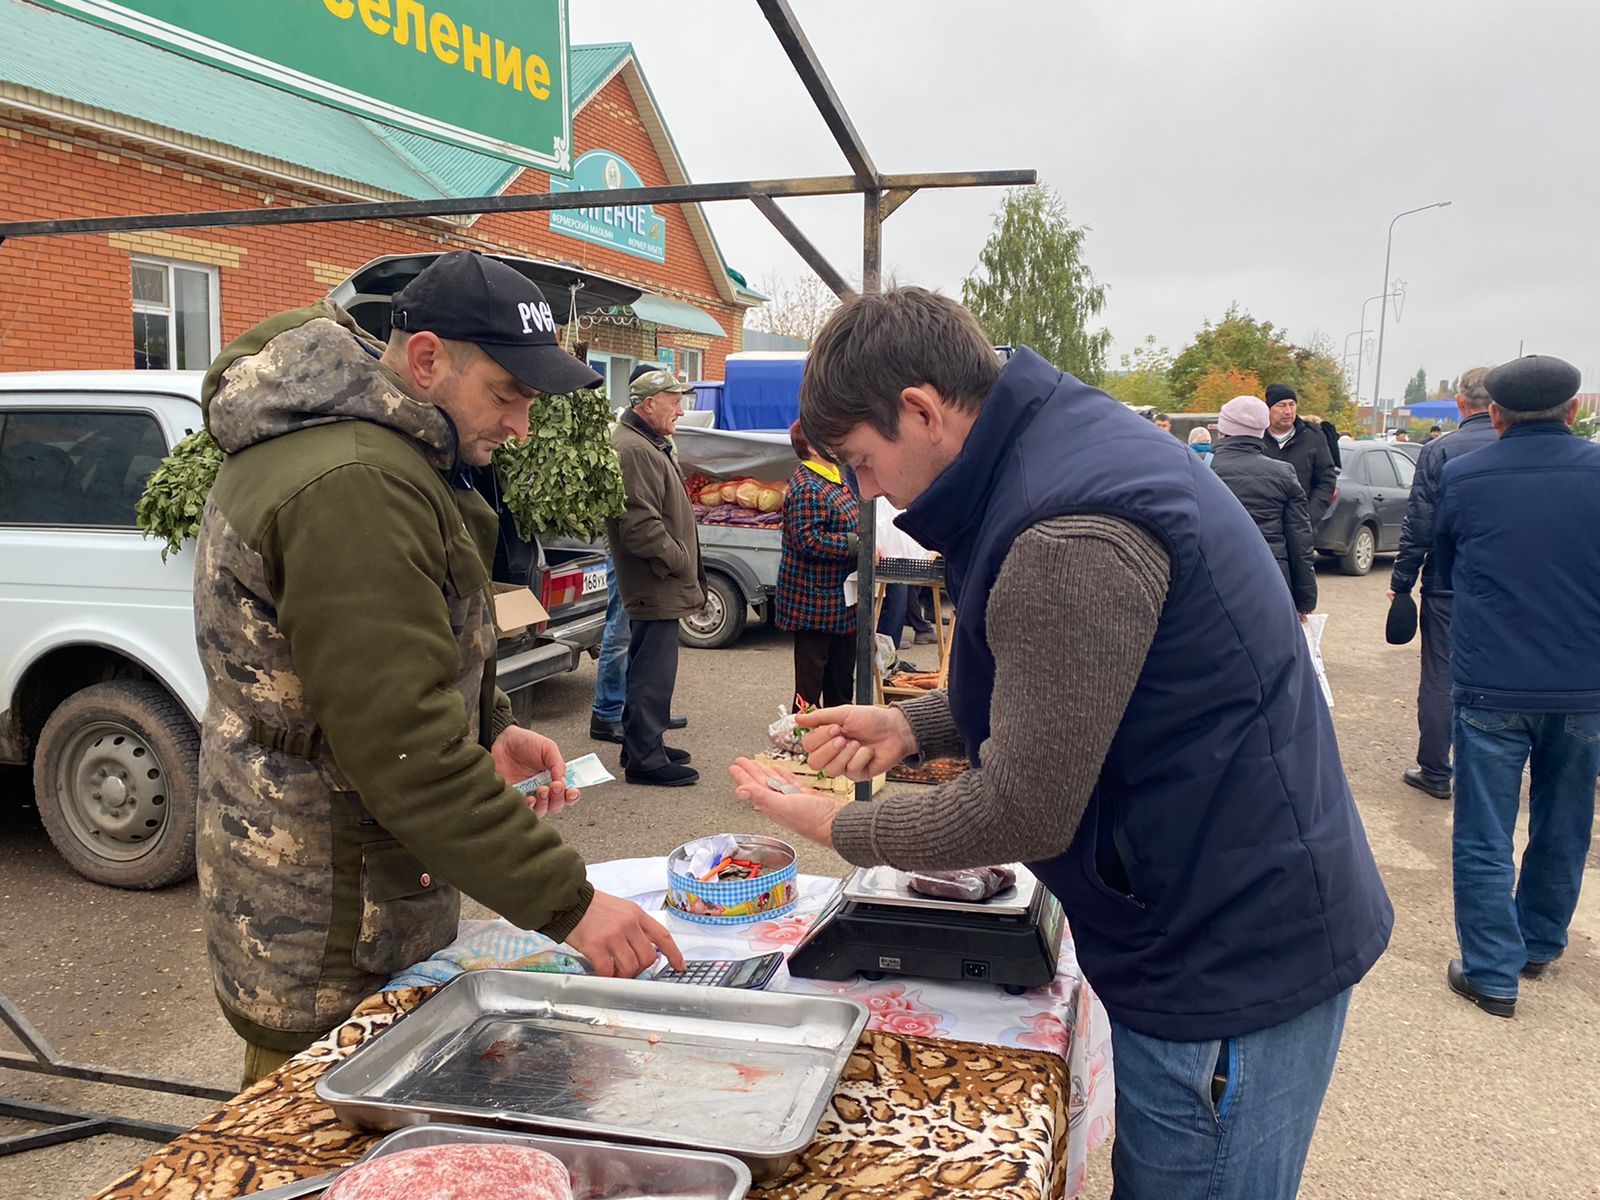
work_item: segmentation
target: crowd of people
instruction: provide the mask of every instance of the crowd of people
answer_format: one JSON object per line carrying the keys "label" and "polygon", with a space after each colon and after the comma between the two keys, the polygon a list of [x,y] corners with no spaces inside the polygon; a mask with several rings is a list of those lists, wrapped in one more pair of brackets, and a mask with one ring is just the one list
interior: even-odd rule
{"label": "crowd of people", "polygon": [[[1352,990],[1386,950],[1395,917],[1362,825],[1300,622],[1317,604],[1309,534],[1334,494],[1338,449],[1283,386],[1226,404],[1207,453],[1021,348],[1002,366],[974,316],[953,300],[910,286],[843,303],[814,340],[802,386],[776,621],[793,634],[796,692],[822,706],[798,718],[811,768],[864,782],[899,762],[963,754],[970,767],[949,783],[845,805],[781,770],[740,759],[730,769],[737,795],[783,827],[858,864],[946,870],[1023,860],[1068,913],[1082,970],[1111,1017],[1118,1097],[1113,1167],[1118,1195],[1293,1197],[1341,1041]],[[545,818],[579,799],[553,741],[517,725],[496,683],[487,580],[497,521],[471,480],[504,440],[526,436],[536,398],[599,382],[545,324],[514,319],[544,302],[533,284],[493,258],[444,254],[393,299],[393,335],[377,342],[329,302],[269,320],[230,344],[206,380],[206,424],[225,452],[197,545],[196,626],[211,695],[202,736],[198,870],[217,997],[246,1044],[246,1080],[257,1078],[346,1018],[358,1000],[455,937],[461,893],[584,954],[600,975],[637,976],[661,953],[682,969],[672,936],[636,906],[595,891]],[[1462,377],[1462,428],[1424,446],[1392,585],[1397,606],[1421,579],[1424,666],[1414,787],[1453,802],[1458,957],[1446,969],[1448,986],[1494,1015],[1514,1015],[1519,977],[1539,976],[1562,954],[1590,839],[1600,744],[1600,448],[1570,437],[1578,373],[1560,360],[1530,357]],[[686,753],[669,746],[679,621],[706,599],[697,532],[672,439],[684,390],[667,371],[638,373],[613,436],[627,502],[607,526],[614,592],[590,733],[621,743],[630,784],[680,786],[697,778]],[[959,597],[949,687],[886,707],[848,703],[857,606],[845,602],[860,504],[883,499],[902,511],[895,525],[943,558]],[[1523,766],[1531,763],[1531,838],[1518,875],[1510,853]],[[544,771],[553,781],[525,796],[511,785]]]}

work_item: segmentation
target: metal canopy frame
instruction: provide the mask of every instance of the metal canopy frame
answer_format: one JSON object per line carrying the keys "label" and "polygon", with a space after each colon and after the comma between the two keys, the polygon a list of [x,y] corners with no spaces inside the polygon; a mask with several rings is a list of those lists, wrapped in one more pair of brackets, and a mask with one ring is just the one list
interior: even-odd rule
{"label": "metal canopy frame", "polygon": [[[9,240],[160,230],[280,225],[361,220],[392,220],[567,209],[608,205],[693,204],[749,199],[828,287],[843,300],[856,294],[844,273],[835,268],[777,203],[779,198],[858,194],[863,198],[862,294],[876,294],[881,288],[883,222],[919,190],[964,187],[1026,186],[1038,182],[1033,169],[881,175],[786,0],[755,0],[850,166],[852,174],[574,192],[282,207],[0,223],[0,245]],[[231,1098],[228,1091],[157,1077],[108,1070],[65,1062],[1,992],[0,1017],[30,1052],[31,1058],[0,1052],[0,1067],[118,1086],[219,1100]],[[0,1099],[0,1114],[52,1127],[0,1140],[0,1155],[108,1133],[164,1140],[181,1131],[170,1126]],[[861,505],[859,527],[856,702],[874,704],[874,631],[870,617],[874,604],[875,506]],[[861,783],[856,790],[857,801],[871,800],[871,784]]]}
{"label": "metal canopy frame", "polygon": [[[0,1067],[67,1079],[205,1099],[228,1100],[234,1092],[187,1082],[84,1065],[65,1060],[4,994],[0,991],[0,1018],[29,1052],[27,1056],[0,1052]],[[0,1116],[48,1126],[40,1131],[0,1137],[0,1157],[106,1134],[164,1142],[182,1132],[182,1127],[88,1112],[35,1102],[17,1102],[0,1097]]]}

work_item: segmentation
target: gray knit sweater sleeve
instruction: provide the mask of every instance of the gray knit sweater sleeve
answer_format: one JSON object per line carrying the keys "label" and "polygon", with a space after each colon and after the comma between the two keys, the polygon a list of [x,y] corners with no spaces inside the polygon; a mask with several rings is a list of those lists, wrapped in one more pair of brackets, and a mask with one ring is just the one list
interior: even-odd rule
{"label": "gray knit sweater sleeve", "polygon": [[[891,793],[878,801],[846,805],[836,817],[831,835],[836,851],[848,861],[861,866],[888,863],[905,869],[945,869],[1045,859],[1064,851],[1074,836],[1154,637],[1171,575],[1166,550],[1149,534],[1129,521],[1097,515],[1073,515],[1039,523],[1018,536],[1003,563],[987,604],[987,639],[996,667],[990,706],[990,734],[981,747],[981,766],[938,788]],[[959,746],[946,697],[938,692],[903,705],[923,758]]]}

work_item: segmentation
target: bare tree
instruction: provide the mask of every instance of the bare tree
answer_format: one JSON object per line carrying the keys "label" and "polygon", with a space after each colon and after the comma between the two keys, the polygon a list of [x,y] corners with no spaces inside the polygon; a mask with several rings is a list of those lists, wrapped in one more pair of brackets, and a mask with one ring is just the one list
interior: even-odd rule
{"label": "bare tree", "polygon": [[807,273],[790,280],[769,272],[761,279],[760,290],[768,296],[767,302],[751,313],[747,323],[750,328],[770,333],[800,338],[809,343],[839,303],[838,299],[817,276]]}

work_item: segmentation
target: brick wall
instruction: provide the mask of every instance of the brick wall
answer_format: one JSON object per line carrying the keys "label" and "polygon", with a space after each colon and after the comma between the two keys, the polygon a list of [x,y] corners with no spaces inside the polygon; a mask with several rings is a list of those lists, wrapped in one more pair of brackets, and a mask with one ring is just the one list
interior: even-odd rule
{"label": "brick wall", "polygon": [[[353,269],[380,255],[472,247],[579,265],[694,303],[711,314],[730,336],[711,340],[657,327],[657,345],[705,345],[705,375],[721,379],[725,355],[741,346],[743,310],[722,301],[683,210],[672,205],[659,211],[666,223],[667,262],[658,264],[551,232],[547,213],[491,214],[466,227],[438,222],[355,222],[11,241],[0,246],[5,282],[0,288],[0,370],[89,368],[122,369],[134,365],[130,258],[145,255],[206,264],[218,268],[223,343],[269,314],[312,302]],[[242,208],[288,203],[321,203],[347,199],[155,149],[134,140],[0,108],[0,210],[13,220]],[[574,156],[601,147],[619,152],[649,185],[664,185],[668,179],[621,78],[612,81],[574,117]],[[548,176],[528,169],[506,189],[518,193],[547,191]],[[631,344],[649,350],[637,332]]]}

